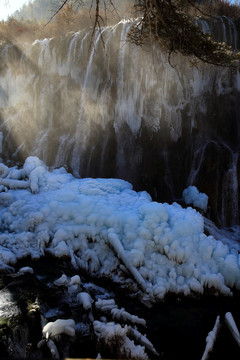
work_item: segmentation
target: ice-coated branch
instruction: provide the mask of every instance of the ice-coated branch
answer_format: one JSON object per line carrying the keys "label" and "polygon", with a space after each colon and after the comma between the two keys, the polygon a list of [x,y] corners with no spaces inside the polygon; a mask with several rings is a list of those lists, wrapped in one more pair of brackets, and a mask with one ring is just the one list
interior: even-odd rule
{"label": "ice-coated branch", "polygon": [[57,348],[53,340],[50,339],[47,341],[47,345],[49,349],[53,359],[55,360],[59,360],[60,358],[60,356]]}
{"label": "ice-coated branch", "polygon": [[112,311],[112,309],[116,309],[117,307],[117,306],[114,299],[98,299],[95,303],[95,308],[103,312]]}
{"label": "ice-coated branch", "polygon": [[120,309],[116,308],[114,308],[111,310],[111,314],[114,320],[119,320],[128,321],[132,323],[133,324],[141,325],[146,326],[146,321],[142,318],[137,317],[139,316],[133,315],[132,315],[126,311],[125,310],[124,308]]}
{"label": "ice-coated branch", "polygon": [[0,178],[0,185],[2,185],[10,189],[14,189],[12,190],[19,189],[25,189],[29,188],[30,184],[31,183],[27,180],[28,181],[22,180],[18,180],[6,178]]}
{"label": "ice-coated branch", "polygon": [[2,178],[6,178],[8,176],[10,169],[5,165],[1,163],[0,164],[0,177]]}
{"label": "ice-coated branch", "polygon": [[106,343],[111,343],[114,337],[125,337],[128,331],[128,327],[126,324],[123,328],[120,324],[117,324],[113,322],[104,323],[100,321],[96,320],[93,323],[94,331],[95,333],[98,338],[102,338],[104,339]]}
{"label": "ice-coated branch", "polygon": [[229,329],[232,334],[233,337],[236,341],[239,346],[240,346],[240,334],[236,324],[232,315],[230,312],[227,312],[225,315],[225,321]]}
{"label": "ice-coated branch", "polygon": [[205,360],[208,358],[209,354],[212,350],[217,337],[218,332],[220,327],[220,318],[221,317],[217,316],[215,324],[212,331],[209,332],[207,337],[206,340],[206,346],[202,357],[201,360]]}
{"label": "ice-coated branch", "polygon": [[14,168],[9,168],[5,165],[2,163],[0,163],[0,186],[4,186],[10,189],[16,190],[17,189],[25,189],[30,187],[30,181],[28,180],[20,180],[25,178],[26,174],[25,170],[23,169],[18,170]]}
{"label": "ice-coated branch", "polygon": [[132,327],[129,327],[129,335],[131,335],[135,340],[139,342],[140,345],[144,346],[144,347],[155,355],[159,356],[159,354],[154,347],[152,343],[148,340],[146,336],[141,334],[137,329],[133,329]]}
{"label": "ice-coated branch", "polygon": [[129,260],[126,255],[123,247],[116,233],[109,232],[108,236],[108,240],[109,244],[115,253],[118,258],[124,265],[132,276],[143,292],[148,293],[148,290],[147,285],[145,281],[139,272],[132,264]]}
{"label": "ice-coated branch", "polygon": [[47,342],[46,339],[43,339],[39,342],[38,342],[37,346],[39,349],[46,344],[50,351],[51,355],[54,360],[60,360],[60,356],[57,348],[53,340],[49,339]]}
{"label": "ice-coated branch", "polygon": [[114,344],[118,344],[118,350],[120,355],[124,358],[132,359],[137,360],[148,360],[148,356],[145,352],[145,347],[140,345],[136,345],[133,341],[129,339],[128,334],[131,334],[132,328],[126,325],[123,327],[119,324],[112,323],[114,322],[105,323],[98,321],[93,322],[94,331],[97,337],[100,341],[104,342],[105,346],[109,346],[112,349],[114,346]]}

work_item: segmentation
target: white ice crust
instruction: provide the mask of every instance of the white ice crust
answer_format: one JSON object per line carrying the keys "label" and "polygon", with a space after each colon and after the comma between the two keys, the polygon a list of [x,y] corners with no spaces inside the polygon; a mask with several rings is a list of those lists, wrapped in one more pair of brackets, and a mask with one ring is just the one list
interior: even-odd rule
{"label": "white ice crust", "polygon": [[[29,157],[21,170],[14,168],[7,169],[2,166],[2,172],[7,176],[0,178],[7,181],[0,194],[0,269],[15,263],[19,259],[28,255],[36,259],[48,252],[58,257],[69,257],[76,268],[83,268],[91,274],[110,277],[117,281],[121,280],[128,274],[142,292],[147,294],[154,301],[163,298],[167,292],[181,293],[188,295],[194,292],[202,293],[205,287],[213,288],[218,292],[229,295],[233,286],[240,289],[240,260],[237,251],[230,250],[228,246],[210,236],[204,234],[204,224],[202,215],[190,207],[185,209],[176,203],[171,204],[154,202],[146,192],[136,192],[132,190],[132,185],[125,181],[117,179],[76,179],[63,168],[49,171],[44,163],[35,157]],[[18,181],[13,188],[11,181]],[[13,172],[15,179],[11,179]],[[20,180],[15,180],[19,176]]]}

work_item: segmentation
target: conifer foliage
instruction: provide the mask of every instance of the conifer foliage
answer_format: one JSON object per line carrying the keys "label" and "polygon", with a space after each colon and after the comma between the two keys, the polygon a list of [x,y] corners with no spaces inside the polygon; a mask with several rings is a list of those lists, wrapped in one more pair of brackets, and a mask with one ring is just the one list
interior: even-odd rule
{"label": "conifer foliage", "polygon": [[149,41],[159,42],[163,48],[168,52],[170,57],[172,53],[179,52],[188,57],[194,63],[200,60],[206,63],[223,66],[237,66],[240,58],[240,54],[235,52],[226,44],[213,41],[209,34],[204,34],[196,22],[196,16],[192,15],[194,10],[195,14],[206,16],[198,5],[196,1],[186,0],[138,0],[135,6],[140,15],[139,21],[135,23],[130,34],[131,40],[136,44],[141,45]]}

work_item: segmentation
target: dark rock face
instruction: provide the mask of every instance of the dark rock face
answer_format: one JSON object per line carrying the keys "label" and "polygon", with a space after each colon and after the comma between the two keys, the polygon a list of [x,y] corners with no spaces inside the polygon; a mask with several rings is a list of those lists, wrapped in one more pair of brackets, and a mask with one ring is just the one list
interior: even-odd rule
{"label": "dark rock face", "polygon": [[0,339],[1,357],[3,358],[22,359],[27,357],[29,345],[31,342],[31,346],[35,346],[38,338],[41,333],[40,318],[39,313],[32,314],[31,316],[28,310],[28,306],[32,303],[33,305],[39,294],[44,295],[42,287],[34,276],[30,275],[25,276],[7,275],[1,275],[1,288],[0,292],[1,304],[0,329]]}
{"label": "dark rock face", "polygon": [[[147,190],[155,200],[171,202],[182,198],[182,192],[188,185],[195,185],[209,196],[209,213],[218,225],[226,226],[239,224],[238,186],[239,180],[239,156],[240,76],[238,71],[227,69],[221,69],[199,64],[199,68],[192,68],[186,60],[178,55],[172,56],[170,66],[167,56],[158,48],[150,49],[141,49],[125,42],[132,23],[121,23],[112,29],[105,29],[106,48],[104,53],[97,34],[94,49],[88,62],[88,45],[91,34],[81,33],[68,35],[59,39],[47,39],[35,42],[26,54],[16,46],[8,45],[1,49],[1,61],[4,66],[1,75],[0,107],[2,130],[4,134],[4,158],[23,161],[28,155],[37,155],[50,166],[64,166],[76,176],[87,177],[117,177],[130,181],[136,190]],[[229,19],[220,18],[212,25],[202,21],[201,26],[237,46],[238,34],[236,25]]]}

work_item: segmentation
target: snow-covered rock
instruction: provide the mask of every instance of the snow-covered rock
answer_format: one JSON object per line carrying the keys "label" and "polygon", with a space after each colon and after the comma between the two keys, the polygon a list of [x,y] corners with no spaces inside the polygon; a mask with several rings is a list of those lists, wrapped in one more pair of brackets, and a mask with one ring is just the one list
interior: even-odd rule
{"label": "snow-covered rock", "polygon": [[43,337],[47,339],[47,340],[51,337],[53,337],[57,335],[63,334],[63,333],[70,336],[75,336],[75,321],[71,319],[66,319],[68,320],[62,319],[57,319],[56,321],[47,323],[44,327],[42,331]]}

